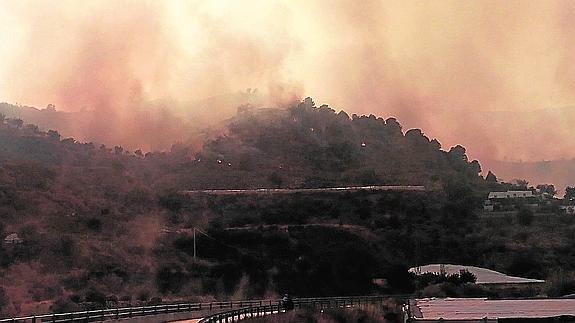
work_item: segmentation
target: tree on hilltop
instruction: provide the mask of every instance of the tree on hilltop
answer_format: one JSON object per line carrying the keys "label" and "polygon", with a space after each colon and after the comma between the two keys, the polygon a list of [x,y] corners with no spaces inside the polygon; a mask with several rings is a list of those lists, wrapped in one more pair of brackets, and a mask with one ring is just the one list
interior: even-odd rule
{"label": "tree on hilltop", "polygon": [[573,187],[567,186],[565,190],[564,200],[574,201],[575,199],[575,186]]}
{"label": "tree on hilltop", "polygon": [[488,171],[488,173],[486,177],[487,178],[485,178],[488,183],[497,183],[498,181],[498,180],[495,174],[494,174],[490,171]]}
{"label": "tree on hilltop", "polygon": [[539,184],[541,185],[537,185],[536,188],[540,194],[544,194],[545,193],[553,197],[554,196],[557,194],[557,190],[555,188],[553,184]]}

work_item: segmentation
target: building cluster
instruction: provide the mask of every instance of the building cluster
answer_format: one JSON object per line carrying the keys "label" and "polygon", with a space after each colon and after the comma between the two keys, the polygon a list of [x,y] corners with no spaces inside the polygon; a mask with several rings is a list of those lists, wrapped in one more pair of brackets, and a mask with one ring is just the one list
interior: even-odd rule
{"label": "building cluster", "polygon": [[490,212],[497,211],[511,211],[523,207],[528,207],[532,209],[539,207],[539,206],[542,201],[542,196],[536,195],[530,190],[526,190],[524,191],[514,191],[494,192],[490,192],[487,198],[484,202],[484,211]]}
{"label": "building cluster", "polygon": [[483,204],[483,209],[485,212],[512,211],[518,210],[522,208],[527,208],[534,211],[549,210],[555,210],[562,213],[575,215],[575,203],[555,198],[549,194],[535,192],[531,190],[518,190],[514,191],[498,191],[490,192]]}
{"label": "building cluster", "polygon": [[4,238],[3,243],[6,245],[17,245],[23,243],[23,239],[19,237],[20,236],[16,233],[11,233]]}

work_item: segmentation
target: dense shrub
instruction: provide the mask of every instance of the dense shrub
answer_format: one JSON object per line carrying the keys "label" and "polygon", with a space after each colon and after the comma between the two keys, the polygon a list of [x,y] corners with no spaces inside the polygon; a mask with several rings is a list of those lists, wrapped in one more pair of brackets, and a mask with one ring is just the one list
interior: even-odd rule
{"label": "dense shrub", "polygon": [[92,302],[102,304],[102,305],[105,304],[106,300],[106,296],[100,292],[96,290],[91,290],[87,292],[85,296],[85,300],[88,302]]}
{"label": "dense shrub", "polygon": [[186,282],[189,280],[189,275],[183,269],[178,266],[174,265],[175,266],[164,266],[157,272],[156,277],[156,283],[160,292],[164,294],[173,293],[178,293]]}
{"label": "dense shrub", "polygon": [[0,313],[2,313],[2,311],[5,306],[9,304],[9,299],[4,288],[2,287],[0,287]]}
{"label": "dense shrub", "polygon": [[175,192],[171,192],[159,197],[159,201],[160,205],[165,208],[173,212],[177,212],[181,210],[183,206],[184,202],[184,198],[180,195]]}
{"label": "dense shrub", "polygon": [[551,274],[551,275],[547,280],[547,286],[546,290],[548,295],[551,297],[559,297],[561,296],[575,294],[575,273],[571,272],[565,272],[561,270]]}
{"label": "dense shrub", "polygon": [[531,225],[534,219],[534,216],[533,211],[527,208],[522,208],[517,212],[516,217],[518,223],[522,225],[527,226]]}
{"label": "dense shrub", "polygon": [[429,285],[445,283],[449,283],[457,286],[463,284],[474,283],[476,282],[476,278],[474,274],[468,271],[463,271],[459,274],[429,273],[424,273],[415,277],[420,287],[425,287]]}
{"label": "dense shrub", "polygon": [[516,276],[532,278],[541,279],[545,277],[545,271],[540,259],[536,254],[530,253],[524,254],[518,254],[513,256],[510,263],[507,268],[506,271],[508,274]]}
{"label": "dense shrub", "polygon": [[93,217],[88,219],[87,218],[86,224],[87,228],[93,231],[99,232],[102,228],[102,221],[98,218]]}

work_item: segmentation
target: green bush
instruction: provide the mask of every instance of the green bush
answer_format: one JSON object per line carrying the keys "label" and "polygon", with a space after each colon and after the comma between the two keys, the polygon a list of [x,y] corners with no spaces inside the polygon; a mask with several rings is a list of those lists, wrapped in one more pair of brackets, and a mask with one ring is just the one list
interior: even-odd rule
{"label": "green bush", "polygon": [[62,313],[66,312],[79,311],[84,309],[83,307],[67,298],[57,298],[50,308],[50,311],[56,313]]}

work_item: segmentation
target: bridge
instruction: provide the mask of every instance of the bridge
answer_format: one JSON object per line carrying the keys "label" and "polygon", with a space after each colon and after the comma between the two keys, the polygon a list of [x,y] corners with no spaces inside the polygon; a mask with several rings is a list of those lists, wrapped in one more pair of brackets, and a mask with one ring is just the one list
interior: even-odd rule
{"label": "bridge", "polygon": [[[128,323],[167,322],[183,321],[187,322],[210,323],[232,322],[244,319],[260,317],[268,315],[284,313],[282,301],[277,299],[269,299],[265,300],[250,300],[201,303],[181,303],[144,306],[133,306],[61,313],[56,313],[0,319],[0,323],[31,323],[50,322],[54,323],[75,322],[87,322],[106,321],[113,322],[120,321]],[[295,309],[304,308],[320,309],[337,308],[347,308],[363,306],[370,304],[383,304],[384,300],[393,299],[406,300],[410,295],[370,295],[366,296],[321,297],[309,298],[297,298],[293,299]]]}

